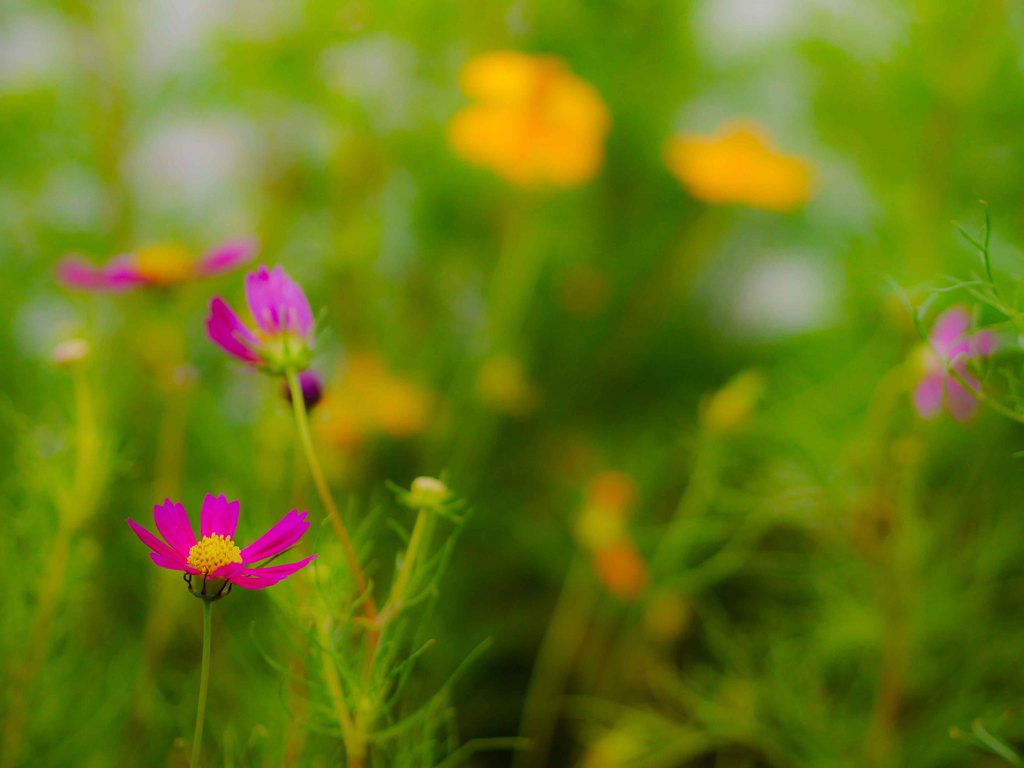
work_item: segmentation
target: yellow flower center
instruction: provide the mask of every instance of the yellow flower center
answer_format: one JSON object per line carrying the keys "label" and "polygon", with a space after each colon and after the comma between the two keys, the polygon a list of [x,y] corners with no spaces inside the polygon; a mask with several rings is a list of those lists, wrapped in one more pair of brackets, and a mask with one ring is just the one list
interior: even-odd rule
{"label": "yellow flower center", "polygon": [[207,575],[222,566],[233,563],[242,563],[242,558],[239,549],[231,537],[218,534],[204,537],[191,547],[187,560],[188,565]]}
{"label": "yellow flower center", "polygon": [[161,244],[144,247],[137,250],[134,255],[134,266],[141,275],[149,281],[158,285],[174,285],[188,280],[194,275],[194,266],[193,261],[187,250],[178,245],[168,244]]}

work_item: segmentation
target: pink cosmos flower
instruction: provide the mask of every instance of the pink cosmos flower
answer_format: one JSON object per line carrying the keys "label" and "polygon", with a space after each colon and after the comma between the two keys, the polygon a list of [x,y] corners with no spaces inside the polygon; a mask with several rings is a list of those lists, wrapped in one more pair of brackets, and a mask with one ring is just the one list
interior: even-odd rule
{"label": "pink cosmos flower", "polygon": [[996,336],[990,331],[984,331],[968,336],[970,321],[969,313],[962,307],[957,306],[947,310],[936,319],[929,338],[929,347],[926,351],[923,374],[914,391],[914,405],[919,414],[926,419],[937,415],[944,405],[952,416],[962,422],[970,421],[977,409],[977,402],[974,397],[949,371],[954,372],[973,389],[981,388],[978,379],[968,372],[968,366],[971,361],[991,355],[996,348]]}
{"label": "pink cosmos flower", "polygon": [[256,249],[255,242],[247,240],[235,240],[221,244],[198,259],[193,259],[186,249],[172,244],[154,245],[141,248],[130,254],[114,257],[104,266],[95,266],[76,256],[65,257],[57,267],[58,278],[66,285],[75,289],[90,291],[121,292],[140,287],[169,287],[232,270],[251,259]]}
{"label": "pink cosmos flower", "polygon": [[257,271],[246,275],[245,288],[247,303],[256,326],[253,330],[245,325],[221,297],[216,296],[212,299],[206,325],[211,339],[231,355],[246,363],[276,374],[283,373],[289,369],[304,370],[308,365],[312,349],[313,315],[308,301],[301,287],[286,274],[280,265],[270,269],[261,264]]}
{"label": "pink cosmos flower", "polygon": [[[183,571],[192,593],[207,600],[215,600],[225,595],[232,585],[247,589],[262,589],[275,584],[299,570],[315,559],[316,554],[294,563],[258,566],[260,562],[276,557],[297,543],[309,527],[306,512],[290,511],[253,543],[241,549],[233,541],[240,508],[239,501],[228,501],[225,496],[208,494],[204,499],[201,511],[200,540],[196,539],[184,506],[168,499],[154,507],[154,522],[163,540],[129,518],[127,521],[140,540],[151,549],[150,558],[157,566],[171,570]],[[198,575],[200,583],[193,582]]]}

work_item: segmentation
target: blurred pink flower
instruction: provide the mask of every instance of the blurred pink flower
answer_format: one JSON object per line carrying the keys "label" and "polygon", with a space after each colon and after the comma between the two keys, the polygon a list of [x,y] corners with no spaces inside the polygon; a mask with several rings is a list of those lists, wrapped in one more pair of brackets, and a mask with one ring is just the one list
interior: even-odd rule
{"label": "blurred pink flower", "polygon": [[103,266],[96,266],[76,256],[66,257],[57,265],[58,278],[66,285],[79,290],[116,292],[129,290],[139,287],[169,287],[232,270],[251,259],[256,249],[256,244],[249,240],[235,240],[221,244],[198,259],[193,259],[186,249],[174,244],[155,245],[143,247],[130,254],[115,257]]}
{"label": "blurred pink flower", "polygon": [[[276,557],[297,543],[309,527],[306,512],[290,511],[252,544],[240,550],[233,540],[240,508],[239,501],[228,501],[224,495],[216,496],[208,494],[204,499],[201,511],[201,538],[197,541],[184,506],[168,499],[154,507],[154,520],[163,540],[132,520],[126,520],[140,540],[151,549],[150,558],[157,566],[171,570],[183,571],[191,593],[208,600],[220,599],[233,584],[246,589],[262,589],[277,583],[304,567],[317,556],[313,555],[298,562],[260,567],[257,563]],[[201,577],[200,584],[193,581],[196,576]]]}
{"label": "blurred pink flower", "polygon": [[245,288],[247,303],[257,328],[249,329],[220,296],[212,298],[206,327],[210,338],[229,354],[246,363],[276,374],[290,370],[304,370],[308,365],[311,353],[314,318],[308,301],[301,287],[290,278],[279,265],[271,269],[261,265],[255,272],[246,275]]}
{"label": "blurred pink flower", "polygon": [[914,390],[914,406],[923,418],[933,418],[945,407],[953,417],[962,422],[970,421],[977,409],[977,402],[973,395],[954,377],[953,372],[975,390],[980,389],[980,381],[966,370],[971,361],[991,355],[996,347],[996,336],[988,330],[968,336],[970,321],[969,313],[962,307],[956,306],[947,310],[936,319],[929,338],[929,348],[926,352],[923,375]]}

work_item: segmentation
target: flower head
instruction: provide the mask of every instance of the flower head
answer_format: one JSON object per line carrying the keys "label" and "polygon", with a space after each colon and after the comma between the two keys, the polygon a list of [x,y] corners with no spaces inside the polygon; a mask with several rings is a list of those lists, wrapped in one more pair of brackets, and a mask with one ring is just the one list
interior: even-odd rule
{"label": "flower head", "polygon": [[248,306],[256,327],[252,329],[246,326],[222,298],[217,296],[212,299],[207,324],[208,333],[211,339],[231,355],[253,366],[274,374],[281,374],[289,369],[302,370],[307,367],[312,350],[313,315],[308,301],[301,287],[290,278],[279,265],[270,270],[262,264],[256,271],[246,276],[245,289]]}
{"label": "flower head", "polygon": [[157,566],[171,570],[183,571],[191,593],[206,600],[215,600],[225,595],[232,585],[247,589],[262,589],[275,584],[304,567],[317,556],[313,555],[295,563],[261,566],[257,564],[273,558],[295,545],[309,527],[306,512],[290,511],[253,543],[241,549],[233,542],[240,506],[238,501],[228,501],[225,496],[208,494],[204,499],[201,511],[200,537],[197,541],[183,504],[168,500],[154,507],[154,522],[163,540],[132,520],[127,521],[140,540],[151,549],[150,558]]}
{"label": "flower head", "polygon": [[937,318],[929,337],[929,345],[921,350],[923,373],[915,388],[913,397],[916,410],[924,418],[933,418],[945,407],[953,417],[962,422],[968,421],[977,410],[977,401],[956,377],[962,379],[973,389],[980,389],[980,382],[967,370],[970,362],[990,355],[995,351],[996,343],[995,335],[987,330],[969,336],[970,316],[963,307],[956,306],[947,310]]}
{"label": "flower head", "polygon": [[809,164],[801,158],[779,153],[757,125],[746,122],[732,122],[722,127],[718,134],[710,137],[686,132],[671,140],[666,150],[666,162],[670,170],[695,197],[713,204],[741,204],[774,211],[795,210],[810,198],[813,187],[813,176]]}
{"label": "flower head", "polygon": [[535,56],[513,51],[496,51],[477,56],[466,65],[461,74],[461,85],[466,94],[478,102],[459,111],[449,126],[449,139],[455,151],[470,163],[491,169],[514,184],[526,187],[548,184],[560,187],[578,186],[594,176],[602,163],[604,139],[610,124],[608,110],[598,92],[588,83],[574,76],[562,60],[552,56]]}
{"label": "flower head", "polygon": [[248,261],[256,250],[253,241],[238,240],[224,243],[198,259],[193,259],[187,250],[178,245],[162,244],[143,247],[129,254],[115,257],[103,266],[97,267],[75,256],[64,258],[57,267],[58,278],[67,286],[81,290],[114,292],[125,291],[140,287],[155,287],[164,288],[229,271]]}

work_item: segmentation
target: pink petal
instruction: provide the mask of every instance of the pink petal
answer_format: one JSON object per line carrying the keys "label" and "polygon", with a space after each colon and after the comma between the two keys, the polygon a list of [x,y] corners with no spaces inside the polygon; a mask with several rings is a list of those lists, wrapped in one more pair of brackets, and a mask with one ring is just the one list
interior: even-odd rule
{"label": "pink petal", "polygon": [[[187,567],[186,559],[172,547],[160,540],[145,528],[130,519],[126,521],[141,541],[145,544],[152,550],[152,554],[159,556],[164,561],[170,563],[177,563],[176,569],[183,570]],[[173,567],[168,564],[161,567]]]}
{"label": "pink petal", "polygon": [[990,331],[981,331],[970,337],[970,355],[977,357],[986,357],[991,355],[996,351],[997,345],[997,339],[996,334]]}
{"label": "pink petal", "polygon": [[171,570],[182,571],[193,574],[197,574],[201,572],[189,566],[187,562],[175,557],[170,557],[151,551],[150,556],[152,562],[160,567]]}
{"label": "pink petal", "polygon": [[944,374],[940,372],[935,372],[926,375],[919,383],[914,391],[914,405],[919,414],[925,418],[933,418],[941,408],[944,397]]}
{"label": "pink petal", "polygon": [[231,563],[217,567],[209,574],[208,578],[221,578],[231,580],[235,578],[239,573],[243,571],[244,567],[243,563]]}
{"label": "pink petal", "polygon": [[201,536],[205,537],[217,534],[234,538],[238,519],[240,504],[238,500],[229,502],[224,495],[215,496],[211,494],[207,494],[204,499],[201,511]]}
{"label": "pink petal", "polygon": [[121,291],[130,289],[144,282],[142,276],[135,270],[130,257],[124,256],[112,260],[106,267],[96,267],[77,257],[67,257],[59,263],[57,269],[58,278],[66,285],[79,290],[102,291]]}
{"label": "pink petal", "polygon": [[270,270],[265,266],[261,265],[256,272],[247,275],[245,284],[247,301],[253,317],[259,327],[268,334],[284,332],[295,333],[305,338],[313,328],[313,317],[308,300],[300,286],[288,277],[281,266],[277,266]]}
{"label": "pink petal", "polygon": [[201,276],[211,276],[235,269],[252,258],[256,250],[256,243],[251,240],[236,240],[223,243],[199,259],[195,266],[196,273]]}
{"label": "pink petal", "polygon": [[219,296],[212,299],[210,309],[210,313],[207,319],[207,328],[209,337],[231,355],[247,363],[258,363],[261,358],[254,350],[261,346],[261,342],[239,319],[226,303]]}
{"label": "pink petal", "polygon": [[956,305],[942,313],[934,324],[930,336],[931,343],[938,351],[948,359],[954,357],[953,347],[967,332],[971,320],[965,309]]}
{"label": "pink petal", "polygon": [[156,526],[166,542],[180,555],[187,559],[190,549],[197,543],[184,506],[180,503],[174,503],[170,499],[166,499],[163,505],[155,505],[153,514]]}
{"label": "pink petal", "polygon": [[277,565],[260,568],[243,568],[239,575],[234,576],[231,580],[233,584],[246,589],[261,589],[274,585],[306,566],[318,556],[313,555],[295,563]]}
{"label": "pink petal", "polygon": [[240,551],[243,561],[246,565],[261,561],[279,554],[295,544],[309,528],[308,513],[292,510],[284,516],[262,536]]}
{"label": "pink petal", "polygon": [[[966,422],[972,419],[978,408],[978,404],[974,396],[967,391],[957,380],[950,376],[946,382],[946,386],[948,398],[948,408],[953,417],[962,422]],[[960,371],[960,375],[973,389],[979,389],[980,383],[973,377]]]}

